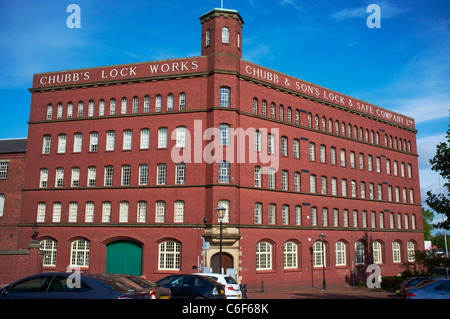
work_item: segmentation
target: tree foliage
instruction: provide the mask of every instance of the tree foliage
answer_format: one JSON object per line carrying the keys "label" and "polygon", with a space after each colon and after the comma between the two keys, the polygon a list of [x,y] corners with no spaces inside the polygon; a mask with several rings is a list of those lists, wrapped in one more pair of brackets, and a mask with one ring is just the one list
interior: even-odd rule
{"label": "tree foliage", "polygon": [[439,194],[433,194],[431,190],[427,192],[428,198],[425,200],[428,206],[439,214],[443,214],[448,217],[443,221],[437,224],[438,228],[450,229],[450,124],[446,137],[446,142],[442,142],[437,145],[436,154],[433,159],[430,160],[430,164],[432,165],[431,169],[437,172],[441,175],[444,180],[444,192]]}

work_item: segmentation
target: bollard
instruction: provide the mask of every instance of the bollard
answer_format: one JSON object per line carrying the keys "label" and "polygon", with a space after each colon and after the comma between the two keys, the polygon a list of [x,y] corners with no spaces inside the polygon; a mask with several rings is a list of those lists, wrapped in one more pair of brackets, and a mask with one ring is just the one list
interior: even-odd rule
{"label": "bollard", "polygon": [[262,280],[261,287],[261,291],[263,294],[264,290],[264,280]]}

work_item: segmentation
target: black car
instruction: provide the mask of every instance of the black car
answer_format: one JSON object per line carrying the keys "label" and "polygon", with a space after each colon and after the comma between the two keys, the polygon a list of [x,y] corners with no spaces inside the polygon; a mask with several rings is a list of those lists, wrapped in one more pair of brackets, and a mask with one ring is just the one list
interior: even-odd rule
{"label": "black car", "polygon": [[207,277],[197,275],[185,274],[180,274],[178,275],[170,275],[156,282],[159,285],[163,287],[170,288],[172,298],[208,299],[225,299],[226,297],[224,287],[223,285]]}
{"label": "black car", "polygon": [[60,272],[62,273],[45,273],[29,276],[13,283],[7,286],[0,291],[0,300],[5,299],[149,299],[149,293],[143,290],[139,290],[132,286],[119,281],[108,274],[74,274]]}

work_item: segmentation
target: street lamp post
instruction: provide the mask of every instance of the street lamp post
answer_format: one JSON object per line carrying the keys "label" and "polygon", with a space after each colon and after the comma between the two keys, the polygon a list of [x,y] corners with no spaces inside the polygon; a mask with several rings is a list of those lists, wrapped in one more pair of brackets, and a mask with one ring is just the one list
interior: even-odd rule
{"label": "street lamp post", "polygon": [[225,215],[226,209],[226,208],[220,206],[215,209],[215,210],[219,220],[220,224],[220,242],[219,261],[219,271],[221,275],[222,273],[222,222]]}
{"label": "street lamp post", "polygon": [[326,284],[325,271],[325,267],[324,250],[324,244],[325,236],[322,232],[319,236],[320,240],[322,244],[322,255],[323,273],[323,286],[322,291],[326,290]]}

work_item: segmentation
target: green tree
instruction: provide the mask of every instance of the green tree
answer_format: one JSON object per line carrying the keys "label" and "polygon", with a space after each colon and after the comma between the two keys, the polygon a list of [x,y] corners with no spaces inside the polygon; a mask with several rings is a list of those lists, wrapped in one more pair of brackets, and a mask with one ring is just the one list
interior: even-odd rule
{"label": "green tree", "polygon": [[433,236],[430,232],[436,227],[432,223],[433,220],[435,215],[433,211],[426,209],[422,207],[423,226],[424,234],[424,240],[432,240]]}
{"label": "green tree", "polygon": [[430,160],[430,164],[432,165],[431,169],[437,172],[441,175],[445,182],[443,186],[445,192],[438,194],[433,194],[431,190],[427,192],[428,197],[426,200],[427,205],[432,209],[438,214],[442,214],[447,216],[446,220],[438,223],[437,226],[439,228],[450,229],[450,124],[446,137],[447,141],[441,143],[437,145],[437,149],[436,154],[433,159]]}

